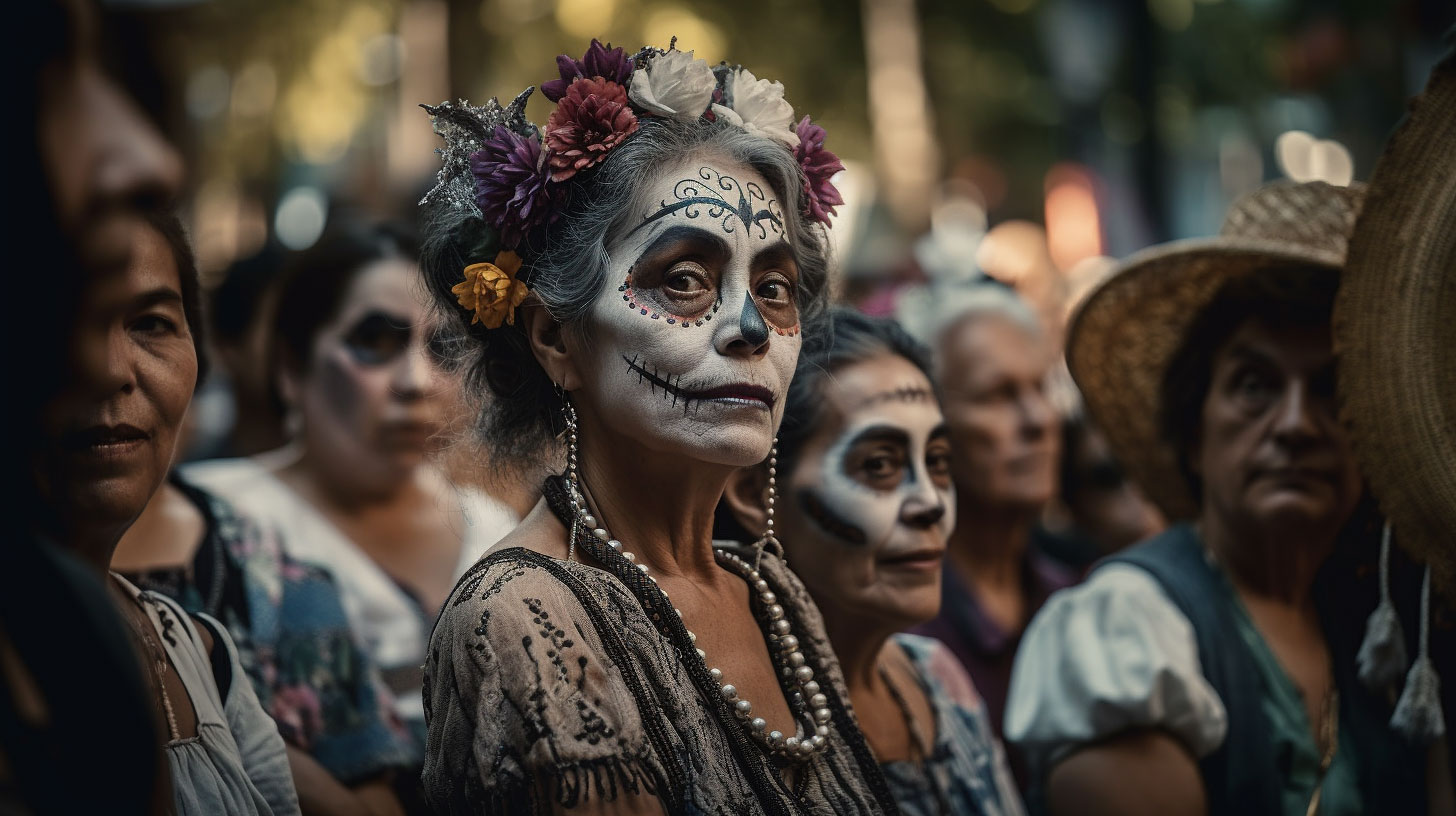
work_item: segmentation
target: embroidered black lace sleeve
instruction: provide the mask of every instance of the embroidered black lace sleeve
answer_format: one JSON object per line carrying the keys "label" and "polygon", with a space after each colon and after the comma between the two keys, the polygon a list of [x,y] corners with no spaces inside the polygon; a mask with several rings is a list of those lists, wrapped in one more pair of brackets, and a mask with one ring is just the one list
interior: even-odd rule
{"label": "embroidered black lace sleeve", "polygon": [[578,599],[540,564],[529,559],[495,559],[482,562],[462,579],[433,633],[425,671],[429,750],[424,771],[426,795],[438,812],[507,813],[534,812],[550,802],[567,809],[595,799],[614,800],[624,794],[654,796],[661,773],[653,757],[632,697],[623,684],[619,668],[606,657]]}

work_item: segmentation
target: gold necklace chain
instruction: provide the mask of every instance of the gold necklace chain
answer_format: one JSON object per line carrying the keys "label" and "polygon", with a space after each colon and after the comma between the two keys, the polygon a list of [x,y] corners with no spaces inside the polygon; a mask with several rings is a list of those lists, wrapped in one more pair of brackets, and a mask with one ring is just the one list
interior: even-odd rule
{"label": "gold necklace chain", "polygon": [[1306,816],[1314,816],[1318,813],[1324,781],[1338,749],[1339,694],[1332,684],[1324,699],[1324,709],[1321,721],[1318,747],[1321,751],[1321,757],[1316,785],[1306,810]]}
{"label": "gold necklace chain", "polygon": [[141,616],[140,622],[136,618],[136,614],[125,614],[133,632],[139,639],[152,664],[151,680],[149,684],[154,686],[154,692],[161,701],[169,729],[169,741],[180,740],[180,730],[177,724],[175,713],[167,689],[168,660],[164,648],[156,636],[155,629],[145,607],[142,597],[123,586],[122,591],[130,597],[136,610]]}

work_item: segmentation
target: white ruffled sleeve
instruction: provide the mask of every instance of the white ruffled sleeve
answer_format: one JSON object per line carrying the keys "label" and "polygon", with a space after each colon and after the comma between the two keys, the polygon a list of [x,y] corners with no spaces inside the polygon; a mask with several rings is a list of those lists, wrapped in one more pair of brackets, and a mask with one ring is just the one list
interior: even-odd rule
{"label": "white ruffled sleeve", "polygon": [[1084,584],[1057,592],[1036,615],[1022,639],[1013,671],[1005,717],[1005,738],[1020,745],[1034,767],[1044,771],[1079,745],[1103,739],[1124,730],[1155,727],[1173,734],[1199,759],[1216,749],[1223,742],[1227,728],[1225,707],[1203,675],[1192,625],[1148,572],[1132,565],[1112,564],[1095,571]]}

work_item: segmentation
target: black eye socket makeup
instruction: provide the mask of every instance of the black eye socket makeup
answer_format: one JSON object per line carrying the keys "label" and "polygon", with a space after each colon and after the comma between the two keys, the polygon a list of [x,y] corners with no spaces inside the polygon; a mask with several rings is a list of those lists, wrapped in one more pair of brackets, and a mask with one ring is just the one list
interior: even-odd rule
{"label": "black eye socket makeup", "polygon": [[383,365],[395,360],[407,350],[411,340],[412,328],[407,319],[376,310],[365,314],[343,337],[344,346],[359,364],[369,366]]}

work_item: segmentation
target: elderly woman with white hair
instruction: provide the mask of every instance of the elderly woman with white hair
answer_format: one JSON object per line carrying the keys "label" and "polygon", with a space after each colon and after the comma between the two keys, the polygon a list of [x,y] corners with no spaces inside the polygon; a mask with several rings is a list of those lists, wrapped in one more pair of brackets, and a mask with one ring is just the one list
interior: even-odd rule
{"label": "elderly woman with white hair", "polygon": [[1044,554],[1034,540],[1036,521],[1055,493],[1059,443],[1059,417],[1047,389],[1059,357],[1052,338],[1033,310],[1009,288],[990,282],[966,286],[938,287],[907,294],[899,305],[899,321],[932,350],[941,403],[953,448],[951,464],[959,521],[950,539],[942,585],[942,604],[939,616],[914,631],[942,640],[963,663],[984,699],[992,722],[999,733],[1014,658],[1025,624],[1053,592],[1074,583],[1074,573]]}

